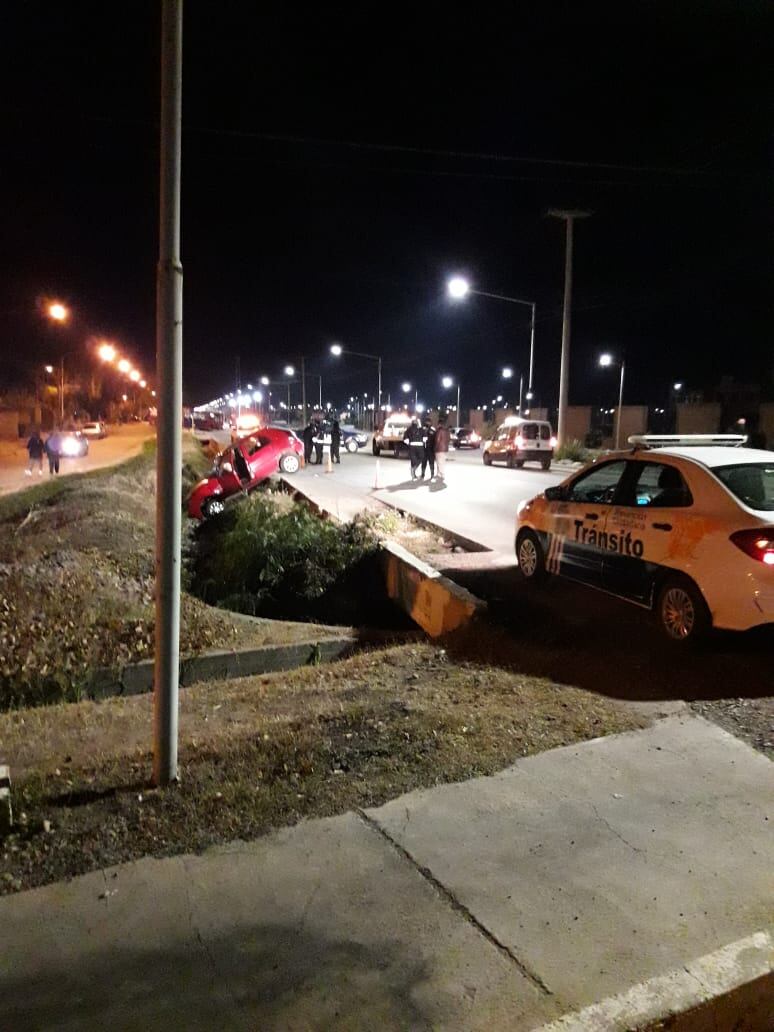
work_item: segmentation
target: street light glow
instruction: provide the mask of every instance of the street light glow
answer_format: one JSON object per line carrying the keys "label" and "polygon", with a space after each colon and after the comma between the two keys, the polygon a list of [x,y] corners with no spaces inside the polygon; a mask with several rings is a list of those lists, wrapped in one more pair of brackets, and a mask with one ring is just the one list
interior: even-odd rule
{"label": "street light glow", "polygon": [[504,379],[508,379],[512,378],[513,374],[513,369],[510,367],[504,367],[502,371],[502,376]]}
{"label": "street light glow", "polygon": [[53,373],[54,369],[52,365],[47,365],[44,367],[46,373],[51,374]]}
{"label": "street light glow", "polygon": [[599,365],[603,367],[608,367],[613,364],[613,359],[612,355],[608,353],[605,353],[600,356],[599,361]]}
{"label": "street light glow", "polygon": [[532,391],[527,391],[525,396],[526,400],[530,401],[533,399],[534,395]]}
{"label": "street light glow", "polygon": [[453,385],[453,378],[447,375],[442,377],[442,386],[446,389],[450,389]]}
{"label": "street light glow", "polygon": [[139,382],[139,386],[144,390],[147,386],[147,381],[144,379],[140,379]]}
{"label": "street light glow", "polygon": [[285,376],[292,377],[295,373],[295,367],[292,365],[286,365],[284,369]]}
{"label": "street light glow", "polygon": [[136,383],[141,379],[141,375],[139,371],[135,369],[132,369],[129,374],[129,379]]}
{"label": "street light glow", "polygon": [[343,351],[343,347],[339,344],[334,343],[330,347],[330,353],[337,357],[341,355]]}
{"label": "street light glow", "polygon": [[100,346],[98,352],[100,359],[106,362],[112,362],[116,356],[116,348],[111,344],[107,342],[103,342]]}
{"label": "street light glow", "polygon": [[253,400],[260,403],[263,399],[263,393],[257,390],[253,392]]}
{"label": "street light glow", "polygon": [[266,376],[262,376],[260,380],[261,384],[265,386],[268,386],[270,382],[269,378]]}
{"label": "street light glow", "polygon": [[467,280],[459,276],[455,276],[448,281],[447,288],[447,292],[451,298],[457,300],[464,299],[470,291],[470,286]]}
{"label": "street light glow", "polygon": [[674,390],[679,392],[683,387],[683,383],[681,382],[675,382],[673,386]]}
{"label": "street light glow", "polygon": [[412,387],[411,383],[405,381],[402,385],[402,389],[404,393],[407,393],[411,391]]}
{"label": "street light glow", "polygon": [[47,311],[50,318],[58,322],[62,323],[66,322],[69,316],[69,311],[65,305],[59,302],[53,302],[49,304]]}
{"label": "street light glow", "polygon": [[118,363],[118,367],[119,371],[125,374],[130,372],[131,368],[130,362],[126,359],[121,359]]}

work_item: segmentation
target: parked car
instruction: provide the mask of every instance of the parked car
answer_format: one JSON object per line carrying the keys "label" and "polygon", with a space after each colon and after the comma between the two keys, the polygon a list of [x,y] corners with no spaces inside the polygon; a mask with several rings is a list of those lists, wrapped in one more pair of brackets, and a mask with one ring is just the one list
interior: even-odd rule
{"label": "parked car", "polygon": [[549,573],[577,581],[652,611],[661,630],[673,643],[696,641],[713,627],[739,631],[774,622],[774,452],[726,446],[746,438],[695,436],[652,437],[632,438],[634,450],[609,453],[557,485],[518,507],[515,547],[518,565],[524,579],[532,584]]}
{"label": "parked car", "polygon": [[453,427],[450,435],[452,447],[459,449],[465,448],[478,449],[481,447],[481,437],[479,433],[471,427]]}
{"label": "parked car", "polygon": [[240,493],[250,491],[275,472],[296,473],[303,461],[303,444],[291,431],[273,428],[265,428],[250,436],[238,439],[217,456],[211,473],[194,487],[188,502],[188,513],[192,518],[205,519],[223,513],[227,498]]}
{"label": "parked car", "polygon": [[59,441],[59,453],[61,457],[83,457],[87,455],[89,451],[89,446],[88,441],[81,431],[77,430],[69,431],[58,431]]}
{"label": "parked car", "polygon": [[348,453],[354,453],[368,444],[368,435],[366,432],[357,430],[354,426],[341,426],[341,445]]}
{"label": "parked car", "polygon": [[107,437],[107,428],[105,423],[101,421],[85,422],[81,428],[81,432],[85,437],[95,439],[103,439]]}
{"label": "parked car", "polygon": [[507,417],[490,440],[485,443],[482,457],[485,465],[490,465],[496,461],[503,461],[511,468],[522,468],[527,461],[539,462],[545,471],[550,468],[556,442],[551,426],[547,421],[523,419],[518,417]]}

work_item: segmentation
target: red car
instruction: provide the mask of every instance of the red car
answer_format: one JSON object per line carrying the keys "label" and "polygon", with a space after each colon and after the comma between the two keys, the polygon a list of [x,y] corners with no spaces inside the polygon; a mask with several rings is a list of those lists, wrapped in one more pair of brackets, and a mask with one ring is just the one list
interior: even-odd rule
{"label": "red car", "polygon": [[303,444],[292,431],[269,428],[265,428],[248,437],[241,438],[217,456],[213,470],[209,476],[198,483],[189,497],[188,506],[189,517],[205,519],[223,512],[227,498],[238,493],[251,490],[278,470],[287,473],[295,473],[303,462]]}

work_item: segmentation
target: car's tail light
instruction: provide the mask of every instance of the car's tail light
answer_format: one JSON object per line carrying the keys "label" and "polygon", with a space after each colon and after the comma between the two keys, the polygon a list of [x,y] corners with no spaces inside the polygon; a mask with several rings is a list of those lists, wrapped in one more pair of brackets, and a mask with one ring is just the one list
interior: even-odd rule
{"label": "car's tail light", "polygon": [[732,534],[730,540],[739,548],[754,559],[774,568],[774,527],[767,528],[738,531]]}
{"label": "car's tail light", "polygon": [[556,437],[552,436],[550,439],[550,444],[552,448],[556,447],[558,442]]}

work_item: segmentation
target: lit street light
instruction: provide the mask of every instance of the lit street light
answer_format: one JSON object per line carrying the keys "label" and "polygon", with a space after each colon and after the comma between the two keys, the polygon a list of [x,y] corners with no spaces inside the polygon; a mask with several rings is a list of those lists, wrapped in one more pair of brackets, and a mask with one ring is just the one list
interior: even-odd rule
{"label": "lit street light", "polygon": [[[620,439],[625,371],[625,361],[621,357],[620,364],[620,373],[619,396],[615,433],[615,445],[616,449],[620,448]],[[605,368],[614,366],[616,364],[612,355],[608,353],[603,353],[599,359],[599,365]]]}
{"label": "lit street light", "polygon": [[[412,384],[409,382],[404,382],[402,385],[402,390],[405,394],[409,394],[412,390]],[[418,389],[414,389],[415,399],[415,410],[417,409],[418,393]]]}
{"label": "lit street light", "polygon": [[66,322],[69,318],[69,310],[65,305],[59,302],[51,302],[47,308],[47,313],[50,318],[57,322],[62,323]]}
{"label": "lit street light", "polygon": [[286,365],[284,369],[284,374],[289,377],[295,376],[295,370],[294,366],[290,365]]}
{"label": "lit street light", "polygon": [[141,375],[139,371],[135,369],[132,369],[129,374],[129,379],[136,383],[141,379]]}
{"label": "lit street light", "polygon": [[459,276],[450,278],[447,284],[447,291],[452,300],[464,300],[469,293],[511,303],[529,306],[531,310],[530,331],[529,375],[528,386],[531,391],[533,383],[536,309],[536,303],[531,301],[484,291],[472,288],[466,279]]}
{"label": "lit street light", "polygon": [[128,374],[131,370],[131,365],[129,361],[125,358],[119,360],[117,367],[121,373]]}
{"label": "lit street light", "polygon": [[45,372],[49,374],[53,374],[54,370],[53,366],[49,364],[44,367],[45,368]]}
{"label": "lit street light", "polygon": [[101,360],[107,362],[112,362],[115,358],[117,353],[115,347],[111,344],[107,342],[103,342],[98,349],[98,354]]}
{"label": "lit street light", "polygon": [[[460,387],[459,380],[457,380],[457,396],[456,419],[456,425],[462,425],[460,421]],[[452,388],[455,382],[453,377],[446,375],[442,377],[441,384],[447,390]]]}
{"label": "lit street light", "polygon": [[[519,379],[519,400],[518,407],[519,417],[522,413],[523,379],[523,375],[520,374]],[[502,371],[502,377],[507,380],[511,379],[514,375],[512,367],[505,367]]]}
{"label": "lit street light", "polygon": [[330,353],[336,357],[340,357],[344,354],[365,358],[377,362],[378,370],[377,398],[375,407],[373,421],[375,430],[377,417],[376,413],[381,411],[382,387],[382,357],[347,349],[345,349],[340,343],[335,343],[330,346]]}

